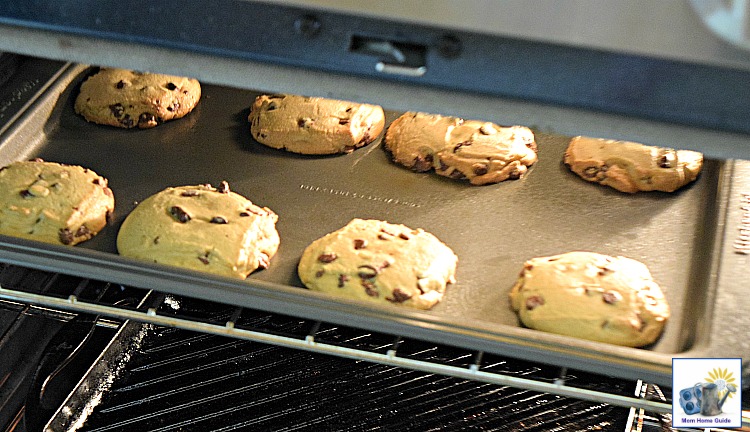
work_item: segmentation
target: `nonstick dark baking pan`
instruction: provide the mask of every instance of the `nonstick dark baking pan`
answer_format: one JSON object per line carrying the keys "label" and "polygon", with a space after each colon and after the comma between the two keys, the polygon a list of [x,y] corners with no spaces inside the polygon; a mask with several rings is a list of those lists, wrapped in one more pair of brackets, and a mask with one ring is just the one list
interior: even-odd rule
{"label": "nonstick dark baking pan", "polygon": [[[671,384],[671,358],[678,356],[742,356],[750,351],[740,334],[716,329],[740,326],[743,317],[725,315],[715,307],[719,301],[743,308],[749,302],[739,289],[750,277],[750,266],[734,265],[747,255],[733,254],[728,245],[741,220],[738,195],[747,184],[746,162],[708,160],[698,181],[675,193],[625,194],[581,180],[561,162],[569,138],[550,131],[537,131],[539,160],[523,179],[479,187],[427,173],[414,173],[389,161],[380,140],[344,156],[307,157],[265,147],[251,139],[247,118],[249,107],[258,92],[204,84],[202,100],[192,114],[149,130],[127,130],[88,123],[74,112],[73,103],[80,83],[91,69],[72,65],[0,139],[1,165],[31,157],[88,167],[108,178],[117,200],[113,223],[92,240],[75,247],[55,246],[1,236],[0,260],[23,265],[243,306],[398,334],[443,343],[614,375]],[[662,336],[654,345],[637,350],[523,329],[509,305],[508,294],[526,258],[583,250],[630,257],[646,263],[665,292],[673,313]],[[216,185],[225,179],[235,191],[277,212],[281,245],[269,269],[254,273],[244,282],[127,259],[116,255],[116,234],[121,223],[138,202],[169,186],[209,183]],[[304,289],[295,272],[302,250],[317,238],[346,224],[354,217],[380,219],[430,231],[451,247],[459,257],[458,282],[449,288],[442,303],[427,312],[332,298]],[[400,114],[386,109],[388,124]],[[504,124],[489,111],[484,119]]]}

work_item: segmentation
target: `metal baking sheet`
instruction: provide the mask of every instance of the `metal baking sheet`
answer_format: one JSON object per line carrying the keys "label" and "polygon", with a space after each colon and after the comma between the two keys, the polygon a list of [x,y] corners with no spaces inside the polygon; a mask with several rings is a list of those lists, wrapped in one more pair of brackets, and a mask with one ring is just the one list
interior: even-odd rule
{"label": "metal baking sheet", "polygon": [[[717,291],[718,260],[728,190],[731,185],[733,163],[708,160],[697,182],[675,193],[625,194],[581,180],[564,166],[561,160],[569,138],[550,131],[537,131],[539,160],[524,179],[479,187],[427,173],[416,174],[390,161],[379,140],[346,156],[304,157],[262,146],[251,138],[247,116],[257,92],[204,84],[202,100],[189,116],[148,130],[127,130],[88,123],[73,111],[73,101],[87,69],[73,66],[0,142],[0,163],[34,157],[87,167],[108,178],[116,199],[115,221],[92,240],[75,247],[61,247],[2,237],[0,260],[196,297],[399,334],[620,376],[671,384],[671,357],[700,355],[712,342],[707,328],[714,322],[712,307]],[[643,349],[625,348],[523,329],[509,305],[508,294],[526,258],[583,250],[634,258],[647,264],[664,291],[673,313],[659,342]],[[244,282],[126,259],[115,254],[117,229],[136,203],[169,186],[217,183],[227,180],[233,190],[277,212],[281,245],[269,269],[254,273]],[[313,240],[346,224],[354,217],[380,219],[428,230],[450,246],[459,257],[458,282],[449,288],[442,303],[426,312],[333,298],[304,289],[295,272],[302,250]],[[399,113],[386,109],[388,125]],[[484,119],[504,124],[489,111]]]}

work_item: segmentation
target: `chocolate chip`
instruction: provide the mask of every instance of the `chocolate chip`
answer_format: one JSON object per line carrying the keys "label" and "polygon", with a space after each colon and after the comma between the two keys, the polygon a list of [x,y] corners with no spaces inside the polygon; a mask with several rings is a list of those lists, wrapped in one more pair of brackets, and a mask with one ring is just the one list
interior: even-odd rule
{"label": "chocolate chip", "polygon": [[129,128],[133,127],[134,123],[133,119],[131,118],[129,114],[127,114],[121,119],[120,123],[124,126],[128,128]]}
{"label": "chocolate chip", "polygon": [[170,82],[168,84],[167,82],[166,88],[171,91],[176,90],[177,88],[177,87],[174,83]]}
{"label": "chocolate chip", "polygon": [[200,194],[199,191],[195,190],[186,190],[181,193],[181,196],[186,197],[194,197],[199,195]]}
{"label": "chocolate chip", "polygon": [[116,88],[119,89],[123,89],[125,85],[124,81],[120,80],[117,84],[116,82]]}
{"label": "chocolate chip", "polygon": [[138,120],[139,125],[145,126],[156,122],[156,119],[154,115],[149,113],[142,113],[139,117],[139,122]]}
{"label": "chocolate chip", "polygon": [[657,162],[658,166],[662,168],[673,168],[677,161],[676,153],[672,150],[668,149],[664,149],[658,157]]}
{"label": "chocolate chip", "polygon": [[358,267],[358,276],[363,279],[371,279],[376,277],[380,270],[370,265],[363,265]]}
{"label": "chocolate chip", "polygon": [[416,172],[425,172],[430,170],[433,166],[433,155],[430,154],[426,155],[419,155],[415,157],[413,165],[412,170]]}
{"label": "chocolate chip", "polygon": [[19,192],[19,195],[24,198],[29,198],[33,196],[33,194],[27,189]]}
{"label": "chocolate chip", "polygon": [[520,178],[522,174],[522,173],[521,169],[517,166],[509,173],[508,177],[509,179],[516,180]]}
{"label": "chocolate chip", "polygon": [[381,233],[382,234],[378,234],[378,239],[383,240],[390,240],[391,237],[390,237],[386,235]]}
{"label": "chocolate chip", "polygon": [[300,128],[308,127],[312,122],[313,121],[309,118],[300,118],[297,123]]}
{"label": "chocolate chip", "polygon": [[478,164],[473,166],[473,170],[474,174],[479,176],[487,174],[488,170],[488,166],[484,164]]}
{"label": "chocolate chip", "polygon": [[96,178],[97,179],[93,179],[92,182],[93,184],[98,185],[100,184],[100,179]]}
{"label": "chocolate chip", "polygon": [[253,208],[248,208],[244,210],[246,211],[241,212],[240,215],[242,217],[247,217],[253,214],[260,216],[264,216],[268,214],[267,212],[257,210]]}
{"label": "chocolate chip", "polygon": [[156,236],[153,241],[153,244],[157,245],[158,243],[159,245],[160,240],[160,236]]}
{"label": "chocolate chip", "polygon": [[453,149],[453,153],[455,153],[462,147],[467,146],[471,146],[473,142],[469,141],[463,141],[465,142],[458,143]]}
{"label": "chocolate chip", "polygon": [[320,255],[319,254],[318,260],[319,262],[326,263],[330,263],[336,260],[337,259],[337,255],[335,253],[331,252],[332,253],[324,253]]}
{"label": "chocolate chip", "polygon": [[608,291],[603,293],[602,294],[602,299],[605,303],[610,304],[614,304],[621,300],[622,300],[622,296],[619,292],[615,291]]}
{"label": "chocolate chip", "polygon": [[395,288],[392,294],[392,298],[386,297],[386,300],[395,303],[402,303],[411,298],[412,296],[399,288]]}
{"label": "chocolate chip", "polygon": [[264,269],[268,268],[270,264],[270,260],[269,256],[261,252],[258,256],[258,268]]}
{"label": "chocolate chip", "polygon": [[200,257],[196,258],[204,264],[207,265],[209,264],[209,262],[208,258],[202,256]]}
{"label": "chocolate chip", "polygon": [[228,182],[226,181],[222,181],[217,189],[218,192],[222,193],[227,194],[230,192],[230,188]]}
{"label": "chocolate chip", "polygon": [[109,108],[115,118],[121,118],[124,113],[124,108],[122,104],[118,103],[116,104],[110,105]]}
{"label": "chocolate chip", "polygon": [[348,119],[339,119],[339,125],[346,125],[350,123],[350,120]]}
{"label": "chocolate chip", "polygon": [[597,167],[588,167],[583,170],[584,177],[593,178],[599,173],[599,168]]}
{"label": "chocolate chip", "polygon": [[191,220],[191,219],[190,215],[186,213],[183,209],[177,206],[172,206],[169,211],[172,216],[178,221],[182,223],[186,223]]}
{"label": "chocolate chip", "polygon": [[348,282],[350,278],[346,275],[344,274],[340,274],[338,280],[338,286],[339,288],[343,288],[344,287],[346,282]]}
{"label": "chocolate chip", "polygon": [[450,178],[458,180],[464,179],[467,177],[459,170],[455,170],[449,174],[449,176]]}
{"label": "chocolate chip", "polygon": [[355,239],[354,242],[354,249],[358,250],[361,249],[365,248],[367,245],[367,241],[363,239]]}
{"label": "chocolate chip", "polygon": [[345,111],[345,112],[350,113],[352,111],[352,107],[348,107]]}
{"label": "chocolate chip", "polygon": [[75,237],[81,237],[90,235],[91,232],[90,231],[87,226],[83,225],[81,225],[77,230],[75,234]]}
{"label": "chocolate chip", "polygon": [[531,296],[526,299],[526,309],[528,310],[532,310],[540,306],[545,304],[544,298],[540,296]]}
{"label": "chocolate chip", "polygon": [[325,271],[321,269],[316,272],[315,277],[318,278],[322,277],[324,275]]}
{"label": "chocolate chip", "polygon": [[440,157],[438,161],[439,163],[439,167],[437,168],[441,171],[446,171],[449,167],[449,166],[445,164],[443,160]]}
{"label": "chocolate chip", "polygon": [[378,297],[379,293],[376,287],[373,283],[368,280],[367,280],[362,279],[361,283],[364,288],[367,295],[373,297]]}
{"label": "chocolate chip", "polygon": [[62,243],[66,245],[67,245],[71,244],[74,240],[74,236],[72,232],[67,228],[64,228],[59,230],[59,238]]}
{"label": "chocolate chip", "polygon": [[411,237],[407,234],[405,233],[401,233],[397,236],[400,238],[404,240],[410,240]]}
{"label": "chocolate chip", "polygon": [[604,276],[610,273],[613,273],[614,271],[614,270],[606,266],[601,268],[600,269],[598,272],[598,276]]}
{"label": "chocolate chip", "polygon": [[210,223],[217,224],[226,224],[228,223],[226,219],[220,216],[214,216],[210,221]]}

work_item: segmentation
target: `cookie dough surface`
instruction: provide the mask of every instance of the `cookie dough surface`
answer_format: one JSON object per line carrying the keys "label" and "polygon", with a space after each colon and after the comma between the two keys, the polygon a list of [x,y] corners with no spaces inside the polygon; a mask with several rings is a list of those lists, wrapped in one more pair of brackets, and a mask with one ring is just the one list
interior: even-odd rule
{"label": "cookie dough surface", "polygon": [[0,234],[30,239],[48,243],[74,245],[91,238],[104,228],[110,215],[114,209],[114,196],[107,184],[107,180],[91,170],[83,167],[42,161],[38,159],[32,161],[16,162],[0,169]]}
{"label": "cookie dough surface", "polygon": [[434,169],[437,174],[455,179],[467,179],[471,184],[478,185],[489,184],[522,177],[537,159],[535,138],[531,129],[521,126],[501,127],[493,123],[425,113],[407,112],[393,122],[386,132],[385,144],[394,161],[418,172],[425,172]]}
{"label": "cookie dough surface", "polygon": [[441,300],[448,284],[455,283],[455,273],[458,259],[451,249],[433,235],[422,230],[377,220],[354,219],[344,227],[315,241],[306,248],[297,267],[300,278],[309,289],[367,301],[402,305],[420,309],[429,309]]}
{"label": "cookie dough surface", "polygon": [[276,253],[280,240],[275,227],[277,216],[271,209],[258,207],[243,196],[230,191],[225,182],[218,189],[208,185],[174,187],[168,188],[144,200],[127,216],[118,233],[117,246],[119,253],[124,256],[226,276],[244,279],[258,268],[268,268],[271,257]]}
{"label": "cookie dough surface", "polygon": [[144,73],[120,69],[102,69],[82,82],[80,92],[75,102],[75,112],[82,115],[88,122],[125,128],[152,128],[163,122],[183,117],[194,109],[201,97],[201,87],[196,79],[151,73]]}
{"label": "cookie dough surface", "polygon": [[699,152],[650,146],[632,142],[601,139],[578,136],[571,140],[564,157],[564,162],[574,172],[585,180],[609,186],[623,192],[634,193],[641,191],[655,191],[672,192],[696,180],[702,169],[703,155]]}
{"label": "cookie dough surface", "polygon": [[375,140],[382,132],[385,121],[384,112],[380,106],[330,99],[292,95],[262,95],[257,97],[252,106],[248,120],[251,124],[251,134],[256,141],[273,148],[286,150],[295,153],[315,155],[327,154],[348,153]]}
{"label": "cookie dough surface", "polygon": [[647,266],[637,261],[623,257],[614,257],[588,252],[571,252],[555,256],[534,258],[526,262],[517,282],[510,292],[511,304],[525,326],[542,331],[602,342],[632,347],[639,347],[653,343],[660,335],[670,314],[670,309],[660,288],[653,280]]}

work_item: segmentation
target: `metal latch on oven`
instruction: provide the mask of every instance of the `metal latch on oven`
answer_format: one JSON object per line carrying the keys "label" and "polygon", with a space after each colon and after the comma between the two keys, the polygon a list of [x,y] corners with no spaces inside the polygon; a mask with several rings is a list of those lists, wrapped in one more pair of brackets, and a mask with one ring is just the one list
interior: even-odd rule
{"label": "metal latch on oven", "polygon": [[353,35],[351,41],[349,48],[350,52],[378,57],[378,61],[375,66],[376,71],[389,74],[393,74],[417,77],[424,75],[427,71],[426,62],[427,47],[423,45],[407,43],[363,36]]}

